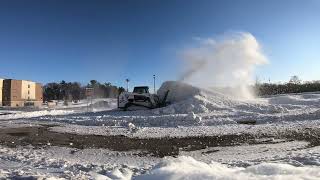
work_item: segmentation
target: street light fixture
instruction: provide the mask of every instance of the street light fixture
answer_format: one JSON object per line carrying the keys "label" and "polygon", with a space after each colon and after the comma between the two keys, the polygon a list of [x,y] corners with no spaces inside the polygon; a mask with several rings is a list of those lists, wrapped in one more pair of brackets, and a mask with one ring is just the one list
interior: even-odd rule
{"label": "street light fixture", "polygon": [[126,81],[127,87],[127,92],[129,92],[128,87],[129,89],[129,82],[130,80],[128,78],[124,81]]}
{"label": "street light fixture", "polygon": [[155,80],[156,76],[154,75],[153,74],[153,78],[154,84],[153,82],[154,86],[154,95],[156,93]]}

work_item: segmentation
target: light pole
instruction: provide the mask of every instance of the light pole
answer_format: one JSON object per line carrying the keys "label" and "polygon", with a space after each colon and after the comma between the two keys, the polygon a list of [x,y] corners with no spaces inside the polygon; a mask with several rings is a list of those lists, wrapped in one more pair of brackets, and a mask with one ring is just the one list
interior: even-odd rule
{"label": "light pole", "polygon": [[156,76],[154,75],[153,74],[154,87],[154,95],[156,93],[155,82],[155,80]]}
{"label": "light pole", "polygon": [[129,85],[129,81],[130,81],[127,77],[126,81],[127,85],[127,93],[128,91]]}

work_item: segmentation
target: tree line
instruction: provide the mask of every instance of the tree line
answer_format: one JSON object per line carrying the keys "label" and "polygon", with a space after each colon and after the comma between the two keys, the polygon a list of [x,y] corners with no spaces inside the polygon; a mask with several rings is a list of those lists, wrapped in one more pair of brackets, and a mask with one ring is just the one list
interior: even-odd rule
{"label": "tree line", "polygon": [[115,98],[125,89],[122,87],[118,87],[109,83],[101,83],[96,80],[91,80],[88,84],[83,86],[78,82],[67,82],[63,80],[60,82],[55,82],[47,83],[47,84],[43,86],[43,93],[44,101],[55,100],[62,100],[66,101],[79,100],[87,98],[87,92],[89,87],[91,92],[92,90],[92,94],[93,98]]}
{"label": "tree line", "polygon": [[254,87],[255,93],[259,96],[270,95],[283,94],[292,93],[296,93],[311,92],[320,91],[320,81],[310,81],[302,82],[299,78],[298,76],[292,76],[290,80],[287,82],[283,84],[271,83],[261,83],[257,82]]}

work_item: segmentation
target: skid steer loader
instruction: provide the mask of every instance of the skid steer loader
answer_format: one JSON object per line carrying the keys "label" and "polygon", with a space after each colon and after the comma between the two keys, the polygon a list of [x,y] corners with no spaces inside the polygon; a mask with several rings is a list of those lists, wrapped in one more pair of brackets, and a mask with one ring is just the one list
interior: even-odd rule
{"label": "skid steer loader", "polygon": [[121,93],[118,97],[118,108],[124,110],[148,109],[152,109],[162,107],[167,105],[166,103],[166,99],[169,92],[170,91],[167,91],[163,99],[161,100],[158,95],[149,93],[149,87],[147,86],[137,86],[136,88],[135,86],[133,92],[125,92]]}

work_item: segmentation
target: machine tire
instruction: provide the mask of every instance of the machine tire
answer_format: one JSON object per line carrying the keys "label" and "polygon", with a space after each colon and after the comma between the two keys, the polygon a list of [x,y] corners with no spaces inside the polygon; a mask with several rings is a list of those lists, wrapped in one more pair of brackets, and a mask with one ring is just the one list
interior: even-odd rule
{"label": "machine tire", "polygon": [[123,109],[124,111],[128,111],[127,110],[131,105],[131,103],[127,103]]}

